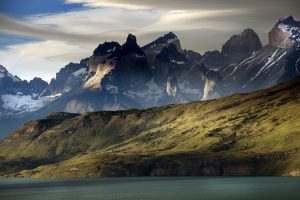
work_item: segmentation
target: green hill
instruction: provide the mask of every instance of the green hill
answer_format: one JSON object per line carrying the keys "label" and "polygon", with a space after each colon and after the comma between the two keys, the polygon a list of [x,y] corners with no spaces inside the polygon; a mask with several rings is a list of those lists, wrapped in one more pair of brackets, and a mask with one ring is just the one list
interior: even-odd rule
{"label": "green hill", "polygon": [[129,110],[125,111],[88,113],[81,115],[62,113],[53,113],[46,118],[28,123],[0,142],[0,173],[4,176],[31,177],[83,177],[116,176],[160,176],[185,175],[300,175],[300,77],[298,79],[264,90],[248,94],[239,94],[215,100],[178,105],[174,105],[144,110]]}

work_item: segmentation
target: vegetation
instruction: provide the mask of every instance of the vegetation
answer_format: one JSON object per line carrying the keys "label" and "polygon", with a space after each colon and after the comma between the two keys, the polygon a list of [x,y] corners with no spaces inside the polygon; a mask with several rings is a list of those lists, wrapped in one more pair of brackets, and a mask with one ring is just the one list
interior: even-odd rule
{"label": "vegetation", "polygon": [[44,119],[27,123],[10,136],[0,142],[0,173],[4,176],[31,177],[73,177],[173,175],[300,175],[300,78],[293,81],[264,90],[248,94],[239,94],[215,100],[154,108],[143,110],[129,110],[125,111],[88,113],[81,115],[62,113],[54,113]]}

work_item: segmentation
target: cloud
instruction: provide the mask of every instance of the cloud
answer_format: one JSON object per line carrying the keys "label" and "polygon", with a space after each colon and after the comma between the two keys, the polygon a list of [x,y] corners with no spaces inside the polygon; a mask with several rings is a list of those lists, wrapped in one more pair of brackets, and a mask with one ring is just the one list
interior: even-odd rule
{"label": "cloud", "polygon": [[132,2],[117,2],[106,0],[99,0],[101,1],[93,0],[65,0],[66,4],[75,4],[75,3],[79,4],[83,4],[88,7],[99,7],[116,8],[121,8],[131,10],[146,9],[150,8],[147,6],[135,4],[130,3]]}
{"label": "cloud", "polygon": [[[161,18],[154,23],[147,27],[146,26],[147,30],[162,30],[167,28],[170,30],[190,30],[202,28],[220,30],[227,30],[229,31],[237,27],[227,26],[219,26],[217,25],[219,21],[225,22],[220,19],[220,18],[232,16],[234,17],[239,15],[243,13],[243,11],[239,10],[183,10],[172,10],[161,16]],[[216,22],[211,23],[213,19]]]}
{"label": "cloud", "polygon": [[[240,25],[250,26],[254,23],[258,30],[259,28],[265,32],[280,18],[292,15],[296,18],[300,19],[300,14],[299,10],[300,6],[300,1],[298,0],[258,0],[199,0],[150,0],[152,1],[146,0],[65,0],[65,3],[79,3],[89,7],[105,7],[110,6],[125,9],[129,9],[133,7],[137,9],[161,10],[167,12],[179,11],[190,12],[205,12],[228,11],[233,10],[239,14],[226,19]],[[213,22],[220,20],[222,15]],[[192,22],[193,18],[190,22]]]}
{"label": "cloud", "polygon": [[[43,26],[32,23],[28,21],[24,22],[12,19],[8,17],[1,15],[0,16],[0,24],[1,22],[0,31],[2,33],[16,35],[23,36],[27,36],[34,37],[42,39],[46,39],[64,41],[72,43],[76,43],[81,40],[84,36],[84,35],[72,33],[67,33],[62,31],[56,30],[50,27]],[[88,35],[88,38],[86,35],[85,41],[88,42],[93,42],[97,40],[97,37],[93,35]]]}
{"label": "cloud", "polygon": [[11,73],[20,77],[23,79],[30,80],[34,77],[43,77],[45,80],[50,81],[60,69],[68,63],[72,61],[79,61],[86,56],[90,55],[90,50],[74,45],[70,45],[64,42],[58,41],[49,40],[49,41],[36,42],[32,43],[15,45],[10,46],[5,50],[0,50],[0,56],[2,65],[8,68]]}
{"label": "cloud", "polygon": [[155,9],[178,10],[193,10],[197,9],[202,10],[237,9],[244,8],[242,9],[272,8],[290,9],[295,7],[294,11],[299,8],[300,2],[297,0],[284,0],[286,1],[278,0],[250,0],[252,1],[246,0],[186,0],[185,1],[179,0],[126,0],[65,0],[66,3],[79,3],[89,7],[114,7],[126,9]]}
{"label": "cloud", "polygon": [[76,10],[60,13],[32,15],[18,20],[6,16],[0,15],[0,33],[11,35],[28,36],[32,38],[39,38],[36,42],[30,41],[26,44],[16,44],[8,46],[0,51],[0,63],[22,78],[30,79],[34,76],[40,76],[48,80],[63,66],[72,61],[76,62],[85,57],[89,56],[99,43],[110,41],[124,42],[128,33],[137,34],[138,41],[141,46],[152,41],[166,32],[172,31],[176,33],[181,40],[183,48],[196,50],[202,53],[207,50],[220,49],[223,43],[233,34],[237,34],[245,28],[253,28],[266,42],[266,34],[272,27],[279,17],[284,17],[291,14],[300,19],[299,11],[300,1],[296,0],[288,0],[284,1],[278,0],[254,0],[250,1],[240,0],[150,0],[64,0],[69,4],[79,3],[84,5],[87,9]]}

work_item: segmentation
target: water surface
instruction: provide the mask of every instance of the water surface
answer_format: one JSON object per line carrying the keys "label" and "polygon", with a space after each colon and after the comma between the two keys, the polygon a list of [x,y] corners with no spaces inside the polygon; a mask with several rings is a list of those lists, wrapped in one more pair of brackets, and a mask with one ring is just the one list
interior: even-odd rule
{"label": "water surface", "polygon": [[300,200],[300,178],[290,177],[168,177],[162,178],[142,177],[140,178],[105,178],[83,179],[0,179],[0,200],[58,200],[93,200],[97,199],[102,200],[198,200],[221,200],[225,199],[234,200]]}

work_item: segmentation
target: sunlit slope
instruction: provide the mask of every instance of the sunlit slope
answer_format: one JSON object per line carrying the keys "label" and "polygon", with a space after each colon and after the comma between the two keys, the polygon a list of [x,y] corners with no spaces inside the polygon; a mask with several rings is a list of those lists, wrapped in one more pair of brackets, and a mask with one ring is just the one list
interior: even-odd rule
{"label": "sunlit slope", "polygon": [[11,173],[40,166],[34,170],[24,171],[13,175],[20,176],[45,177],[75,177],[98,176],[129,176],[162,175],[300,175],[300,169],[300,78],[274,87],[273,88],[248,94],[240,94],[216,100],[169,106],[139,111],[139,110],[87,113],[83,115],[76,115],[61,113],[54,113],[45,119],[28,123],[0,143],[0,169],[3,174]]}

